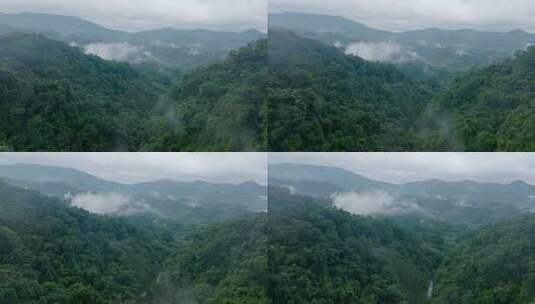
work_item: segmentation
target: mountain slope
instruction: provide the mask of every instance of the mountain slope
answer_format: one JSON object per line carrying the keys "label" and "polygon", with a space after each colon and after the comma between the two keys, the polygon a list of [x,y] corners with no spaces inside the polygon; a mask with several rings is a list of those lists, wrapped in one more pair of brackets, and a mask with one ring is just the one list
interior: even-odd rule
{"label": "mountain slope", "polygon": [[169,28],[136,32],[129,32],[109,29],[77,17],[34,13],[6,14],[0,14],[0,33],[17,31],[21,32],[42,34],[49,38],[66,42],[79,47],[87,53],[95,54],[104,58],[128,62],[142,69],[149,69],[154,72],[164,70],[176,75],[177,71],[185,71],[197,67],[213,63],[223,59],[232,50],[245,46],[252,41],[265,37],[263,33],[253,30],[238,33],[232,32],[219,32],[204,30],[180,30]]}
{"label": "mountain slope", "polygon": [[452,71],[463,71],[473,67],[489,65],[510,57],[517,51],[524,49],[531,44],[535,43],[535,35],[527,33],[521,30],[516,30],[505,33],[493,32],[485,32],[467,29],[459,30],[445,30],[434,28],[401,32],[392,32],[377,30],[356,22],[341,17],[296,13],[285,13],[281,14],[269,14],[270,27],[294,31],[301,36],[321,41],[329,45],[337,45],[342,51],[360,56],[370,60],[394,62],[398,63],[415,62]]}
{"label": "mountain slope", "polygon": [[439,268],[437,277],[436,294],[430,303],[448,303],[452,304],[461,303],[532,303],[535,299],[535,249],[533,239],[535,232],[535,219],[533,215],[524,218],[483,228],[462,239],[459,246],[449,254],[443,265]]}
{"label": "mountain slope", "polygon": [[301,196],[292,196],[289,192],[279,188],[270,188],[269,193],[270,198],[268,223],[269,247],[270,295],[274,303],[423,303],[427,281],[433,269],[437,267],[440,261],[440,256],[432,247],[387,221],[351,215],[345,212],[332,207],[329,202]]}
{"label": "mountain slope", "polygon": [[359,58],[345,55],[335,48],[312,40],[301,38],[291,33],[283,31],[271,30],[269,38],[269,50],[268,63],[270,68],[269,81],[269,149],[273,151],[392,151],[413,149],[417,143],[416,132],[417,120],[433,95],[435,88],[427,83],[412,80],[397,70],[394,66],[368,62]]}
{"label": "mountain slope", "polygon": [[[30,164],[0,165],[0,179],[11,185],[36,190],[46,195],[61,199],[95,213],[102,213],[115,216],[122,215],[136,215],[159,219],[166,219],[191,224],[217,222],[252,212],[264,212],[267,208],[267,198],[266,187],[251,181],[240,184],[209,183],[204,181],[180,182],[169,180],[162,180],[133,184],[126,184],[104,180],[84,172],[69,168],[36,165]],[[95,209],[94,205],[102,206]]]}
{"label": "mountain slope", "polygon": [[93,56],[87,56],[77,49],[60,42],[54,41],[38,35],[14,33],[0,36],[0,121],[0,138],[17,151],[91,151],[138,150],[146,129],[145,123],[146,117],[158,99],[160,89],[145,79],[127,65],[108,62]]}
{"label": "mountain slope", "polygon": [[268,303],[267,287],[267,235],[265,231],[266,221],[266,214],[248,216],[228,222],[198,229],[186,238],[184,248],[178,250],[165,262],[165,271],[161,274],[156,286],[152,293],[156,303],[168,304],[187,301],[201,304],[220,303]]}
{"label": "mountain slope", "polygon": [[517,53],[516,58],[482,69],[473,71],[455,81],[449,89],[437,98],[440,107],[437,111],[436,117],[447,117],[452,130],[445,130],[443,135],[450,143],[450,149],[470,151],[531,151],[535,149],[535,119],[535,97],[532,89],[535,85],[535,47],[531,47],[526,51]]}
{"label": "mountain slope", "polygon": [[288,189],[293,193],[309,196],[331,199],[340,207],[357,214],[370,214],[374,216],[385,215],[391,217],[403,215],[414,215],[426,219],[431,219],[451,225],[472,228],[527,214],[534,210],[535,202],[535,186],[519,181],[507,184],[489,183],[480,183],[468,180],[458,181],[428,180],[399,184],[376,181],[340,168],[299,164],[270,164],[268,168],[268,179],[270,185],[281,187]]}
{"label": "mountain slope", "polygon": [[90,214],[84,211],[68,207],[61,201],[43,196],[36,192],[12,187],[0,182],[0,274],[0,301],[4,303],[32,303],[37,301],[71,303],[132,303],[142,295],[155,278],[157,270],[168,252],[170,239],[156,231],[149,233],[128,224],[124,220],[106,218]]}
{"label": "mountain slope", "polygon": [[159,151],[258,151],[265,150],[267,145],[266,89],[265,80],[267,72],[267,40],[259,40],[237,51],[232,52],[225,61],[195,70],[184,76],[174,88],[173,95],[176,102],[176,119],[171,121],[163,119],[158,121],[153,127],[155,135],[145,149]]}

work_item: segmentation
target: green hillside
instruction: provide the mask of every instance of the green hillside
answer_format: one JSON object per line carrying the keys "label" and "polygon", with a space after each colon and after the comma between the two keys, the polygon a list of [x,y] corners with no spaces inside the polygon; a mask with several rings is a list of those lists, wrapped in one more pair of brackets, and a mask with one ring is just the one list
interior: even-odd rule
{"label": "green hillside", "polygon": [[428,281],[434,269],[440,264],[441,256],[431,243],[427,243],[405,231],[387,220],[356,216],[332,207],[329,202],[302,196],[291,196],[288,191],[278,188],[269,188],[269,218],[268,222],[270,283],[269,290],[273,303],[424,303]]}
{"label": "green hillside", "polygon": [[437,99],[440,106],[437,116],[451,127],[443,130],[443,136],[449,140],[450,149],[472,151],[533,151],[535,147],[535,96],[533,90],[535,86],[535,46],[525,51],[518,52],[515,58],[493,66],[473,71],[457,79],[448,90],[441,94]]}
{"label": "green hillside", "polygon": [[431,83],[417,81],[411,79],[391,65],[368,62],[357,57],[347,56],[334,47],[327,46],[319,42],[299,37],[289,32],[270,30],[268,56],[270,71],[268,80],[269,86],[269,151],[373,151],[412,150],[416,148],[418,127],[417,120],[430,101],[436,89]]}
{"label": "green hillside", "polygon": [[476,231],[463,239],[458,247],[450,253],[444,263],[437,272],[436,294],[431,303],[465,304],[480,303],[513,303],[526,304],[535,302],[535,248],[533,238],[535,234],[535,219],[533,215],[517,220],[486,227]]}

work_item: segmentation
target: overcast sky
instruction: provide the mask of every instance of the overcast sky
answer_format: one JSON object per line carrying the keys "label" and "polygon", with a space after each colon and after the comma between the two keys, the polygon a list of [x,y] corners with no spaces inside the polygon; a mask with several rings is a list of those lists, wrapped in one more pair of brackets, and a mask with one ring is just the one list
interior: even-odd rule
{"label": "overcast sky", "polygon": [[504,31],[520,28],[530,32],[535,32],[535,1],[531,0],[328,0],[269,0],[269,12],[302,12],[342,16],[353,20],[362,22],[374,27],[388,30],[399,31],[410,29],[437,27],[452,29],[465,28]]}
{"label": "overcast sky", "polygon": [[254,28],[261,30],[266,30],[267,0],[0,0],[0,11],[9,13],[22,12],[33,12],[77,16],[111,28],[133,31],[165,27],[186,28],[195,28],[199,27],[217,30],[243,30]]}
{"label": "overcast sky", "polygon": [[288,162],[332,166],[343,168],[376,180],[399,183],[430,179],[438,179],[454,181],[467,179],[482,182],[490,182],[509,183],[514,181],[521,180],[535,185],[535,153],[393,153],[270,153],[268,159],[270,163],[283,163]]}
{"label": "overcast sky", "polygon": [[131,183],[164,179],[180,181],[206,180],[204,181],[239,183],[252,180],[266,184],[266,171],[267,157],[265,153],[0,153],[0,164],[27,163],[67,167],[78,169],[107,180]]}

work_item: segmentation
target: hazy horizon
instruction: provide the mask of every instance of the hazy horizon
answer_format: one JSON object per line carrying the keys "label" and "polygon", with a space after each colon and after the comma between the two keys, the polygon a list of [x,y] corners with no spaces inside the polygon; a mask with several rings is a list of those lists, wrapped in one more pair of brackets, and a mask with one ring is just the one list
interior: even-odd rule
{"label": "hazy horizon", "polygon": [[535,21],[532,17],[535,13],[535,2],[524,0],[513,0],[509,1],[499,0],[486,1],[482,0],[426,0],[422,1],[412,0],[402,2],[391,0],[379,0],[372,2],[364,0],[334,0],[327,3],[319,0],[271,0],[268,9],[268,13],[281,13],[285,12],[304,13],[338,16],[368,25],[373,28],[397,32],[437,27],[447,30],[470,29],[486,31],[506,32],[517,29],[522,29],[528,32],[535,33]]}
{"label": "hazy horizon", "polygon": [[150,9],[147,9],[147,2],[140,0],[131,0],[127,7],[120,1],[114,0],[108,1],[96,0],[89,3],[79,0],[40,1],[36,0],[0,0],[0,12],[13,14],[18,13],[31,13],[70,16],[78,17],[110,29],[132,32],[136,32],[170,27],[182,30],[193,29],[204,29],[216,31],[231,31],[240,32],[253,29],[265,32],[267,28],[267,5],[266,0],[254,0],[244,3],[238,0],[228,0],[224,3],[216,0],[181,0],[180,3],[170,0],[156,0],[151,2]]}
{"label": "hazy horizon", "polygon": [[436,153],[417,152],[413,153],[388,153],[336,152],[319,152],[317,153],[270,153],[268,157],[268,164],[272,165],[285,163],[335,167],[340,168],[371,179],[396,184],[401,184],[436,179],[446,181],[461,181],[468,180],[480,183],[490,183],[509,184],[520,180],[535,186],[535,177],[532,173],[535,169],[535,155],[528,153],[517,153],[513,154],[507,153],[450,153],[446,152]]}
{"label": "hazy horizon", "polygon": [[267,161],[264,153],[245,153],[1,153],[0,158],[0,165],[27,164],[62,167],[75,169],[92,175],[105,180],[129,184],[163,180],[171,180],[179,182],[189,182],[199,180],[214,183],[225,183],[238,184],[249,181],[254,181],[262,185],[266,184],[267,174],[265,166]]}

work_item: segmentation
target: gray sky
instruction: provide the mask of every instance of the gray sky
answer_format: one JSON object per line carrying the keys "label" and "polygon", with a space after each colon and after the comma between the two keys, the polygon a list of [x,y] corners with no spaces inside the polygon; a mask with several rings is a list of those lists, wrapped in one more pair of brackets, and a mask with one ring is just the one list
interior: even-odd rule
{"label": "gray sky", "polygon": [[270,0],[269,5],[270,12],[301,12],[341,16],[370,25],[377,28],[398,31],[421,28],[434,27],[439,27],[451,29],[465,28],[504,31],[520,28],[530,32],[535,32],[535,1],[531,0],[328,0]]}
{"label": "gray sky", "polygon": [[195,28],[199,27],[217,30],[243,30],[254,28],[261,30],[266,30],[267,0],[0,0],[0,11],[9,13],[26,12],[57,14],[77,16],[110,28],[134,31],[139,30],[165,27],[186,28]]}
{"label": "gray sky", "polygon": [[266,173],[267,155],[263,153],[0,153],[0,164],[27,163],[67,167],[78,169],[107,180],[131,183],[164,179],[169,179],[179,181],[206,180],[204,181],[239,183],[251,180],[266,184]]}
{"label": "gray sky", "polygon": [[270,153],[268,160],[272,164],[288,162],[340,167],[373,179],[397,183],[401,183],[427,179],[456,180],[463,180],[467,179],[482,182],[490,182],[509,183],[514,181],[521,180],[535,185],[535,153]]}

